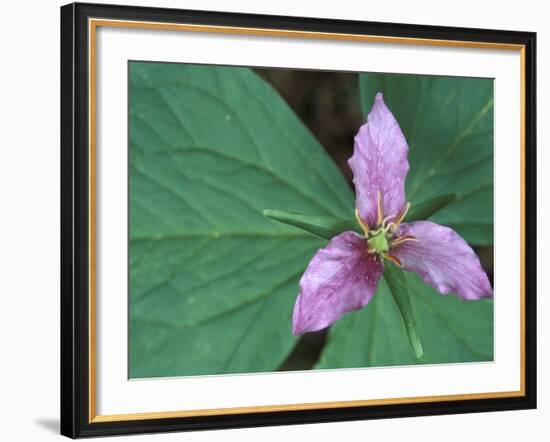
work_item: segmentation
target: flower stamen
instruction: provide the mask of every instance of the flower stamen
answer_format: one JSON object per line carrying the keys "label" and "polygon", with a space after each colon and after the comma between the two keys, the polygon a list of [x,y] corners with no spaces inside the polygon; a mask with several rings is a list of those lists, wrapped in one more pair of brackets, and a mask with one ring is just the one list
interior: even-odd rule
{"label": "flower stamen", "polygon": [[383,201],[381,190],[377,190],[377,221],[376,228],[370,228],[368,224],[362,219],[358,209],[355,209],[355,213],[356,221],[363,231],[366,241],[368,254],[377,254],[380,258],[390,260],[400,267],[403,266],[397,257],[388,255],[391,247],[399,245],[409,241],[418,241],[417,237],[410,235],[405,235],[399,236],[392,240],[391,238],[407,214],[411,206],[409,202],[405,204],[397,215],[392,215],[384,217]]}
{"label": "flower stamen", "polygon": [[403,220],[406,216],[411,206],[411,202],[407,202],[403,207],[399,213],[394,221],[396,225],[399,225]]}
{"label": "flower stamen", "polygon": [[385,217],[380,224],[383,228],[389,220],[395,216],[391,215],[386,217]]}
{"label": "flower stamen", "polygon": [[355,210],[355,215],[357,222],[363,231],[365,237],[368,237],[369,233],[369,229],[368,225],[364,222],[359,214],[359,212],[357,208]]}
{"label": "flower stamen", "polygon": [[388,260],[392,262],[398,266],[398,267],[402,268],[403,266],[402,262],[397,258],[388,254],[384,254],[386,255],[383,255],[383,258]]}
{"label": "flower stamen", "polygon": [[397,238],[391,241],[392,246],[399,245],[404,243],[408,241],[419,241],[417,237],[410,235],[404,235],[402,236]]}

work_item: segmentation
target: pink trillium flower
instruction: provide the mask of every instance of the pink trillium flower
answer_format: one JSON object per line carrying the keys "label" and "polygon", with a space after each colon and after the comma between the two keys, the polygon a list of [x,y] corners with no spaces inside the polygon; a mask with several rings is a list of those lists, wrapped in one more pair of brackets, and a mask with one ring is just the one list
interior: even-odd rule
{"label": "pink trillium flower", "polygon": [[319,330],[327,327],[348,312],[359,309],[368,304],[374,295],[380,278],[384,270],[384,260],[389,260],[405,270],[418,273],[422,279],[442,294],[454,293],[463,300],[474,300],[493,296],[491,285],[475,253],[460,235],[450,228],[429,221],[403,222],[410,206],[405,197],[405,179],[409,168],[407,142],[396,120],[384,102],[382,94],[378,92],[366,122],[355,137],[354,153],[348,162],[353,172],[356,192],[356,218],[363,231],[363,235],[350,231],[346,231],[332,238],[326,247],[319,250],[311,260],[300,281],[300,292],[295,304],[293,315],[293,334],[299,334]]}

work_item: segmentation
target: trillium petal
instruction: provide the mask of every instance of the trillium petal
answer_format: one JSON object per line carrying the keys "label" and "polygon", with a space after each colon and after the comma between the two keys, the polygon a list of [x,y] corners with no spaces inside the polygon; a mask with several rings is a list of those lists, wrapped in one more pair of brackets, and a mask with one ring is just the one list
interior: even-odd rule
{"label": "trillium petal", "polygon": [[478,257],[464,239],[452,229],[427,221],[419,221],[400,225],[397,236],[410,235],[416,237],[418,241],[407,241],[392,248],[390,253],[401,261],[404,269],[418,273],[426,283],[431,285],[442,294],[455,293],[462,299],[469,300],[492,297],[493,293],[488,277],[482,268]]}
{"label": "trillium petal", "polygon": [[310,262],[300,281],[300,293],[295,304],[293,316],[293,333],[298,334],[322,329],[327,327],[347,312],[359,309],[368,303],[374,295],[378,281],[383,271],[383,265],[374,255],[367,253],[365,239],[353,232],[346,231],[333,238],[326,247],[319,250]]}
{"label": "trillium petal", "polygon": [[354,153],[348,162],[354,174],[353,180],[356,191],[356,205],[360,215],[371,227],[375,225],[378,213],[377,208],[377,197],[379,190],[382,197],[382,204],[384,211],[384,216],[394,216],[399,213],[405,202],[405,179],[409,168],[408,159],[408,147],[404,136],[396,120],[384,102],[382,94],[378,93],[375,98],[373,106],[368,116],[367,121],[360,129],[355,138]]}

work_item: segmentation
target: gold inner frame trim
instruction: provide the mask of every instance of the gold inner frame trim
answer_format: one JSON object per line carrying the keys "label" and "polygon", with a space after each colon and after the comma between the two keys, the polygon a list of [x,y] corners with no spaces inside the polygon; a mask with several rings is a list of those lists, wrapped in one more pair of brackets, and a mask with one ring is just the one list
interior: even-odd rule
{"label": "gold inner frame trim", "polygon": [[[223,415],[321,409],[451,401],[508,398],[525,396],[525,215],[525,91],[525,46],[520,44],[506,44],[500,43],[367,35],[239,27],[101,19],[89,18],[88,23],[88,42],[89,146],[89,229],[88,233],[89,247],[89,368],[89,408],[88,419],[90,423]],[[520,55],[520,159],[521,175],[520,192],[521,196],[520,281],[520,390],[513,391],[476,393],[360,400],[255,406],[209,409],[199,409],[104,415],[96,415],[96,159],[96,31],[99,26],[106,27],[195,32],[276,37],[316,39],[378,43],[489,49],[518,51]]]}

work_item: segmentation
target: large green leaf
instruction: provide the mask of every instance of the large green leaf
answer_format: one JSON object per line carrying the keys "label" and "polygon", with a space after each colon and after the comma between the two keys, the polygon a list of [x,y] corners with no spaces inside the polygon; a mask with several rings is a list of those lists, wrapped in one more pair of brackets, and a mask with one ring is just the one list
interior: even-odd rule
{"label": "large green leaf", "polygon": [[293,227],[269,220],[262,215],[263,209],[281,207],[287,210],[348,218],[354,209],[354,195],[333,162],[273,89],[248,69],[153,63],[130,62],[130,92],[130,377],[170,376],[274,370],[283,362],[297,340],[291,333],[291,312],[298,289],[298,280],[314,252],[326,242]]}
{"label": "large green leaf", "polygon": [[383,93],[386,102],[402,128],[410,148],[409,155],[410,168],[406,184],[408,199],[414,204],[445,194],[457,193],[457,200],[431,218],[437,222],[452,227],[473,244],[485,245],[493,243],[493,79],[461,78],[411,75],[363,74],[359,76],[364,114],[368,113],[373,103],[374,95],[379,91]]}
{"label": "large green leaf", "polygon": [[381,278],[377,292],[367,307],[347,315],[335,323],[330,331],[327,343],[316,368],[335,368],[404,365],[423,363],[445,363],[473,361],[488,361],[493,359],[493,302],[488,300],[472,301],[463,301],[452,295],[442,296],[428,286],[414,273],[405,272],[408,287],[413,299],[415,317],[424,352],[421,360],[415,359],[410,350],[404,325],[396,305],[385,281]]}

